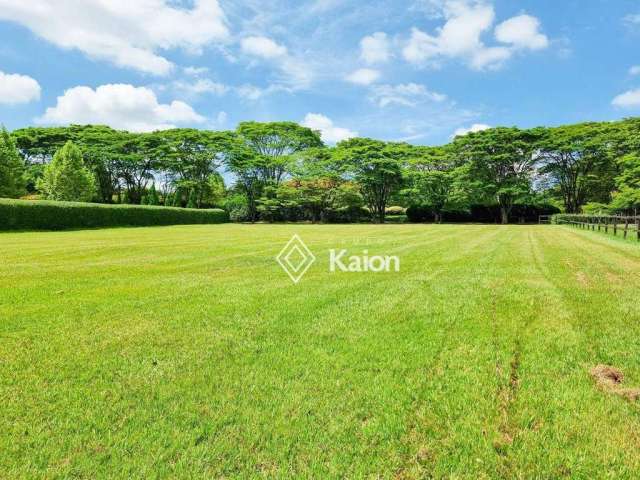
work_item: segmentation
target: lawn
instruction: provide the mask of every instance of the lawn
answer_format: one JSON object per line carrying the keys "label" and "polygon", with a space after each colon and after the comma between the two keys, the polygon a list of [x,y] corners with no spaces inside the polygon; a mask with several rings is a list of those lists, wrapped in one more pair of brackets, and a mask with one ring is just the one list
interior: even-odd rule
{"label": "lawn", "polygon": [[[372,226],[220,225],[0,234],[0,478],[249,478],[254,477],[373,478],[637,478],[640,474],[640,404],[596,387],[589,373],[596,364],[614,365],[625,373],[624,385],[640,387],[640,246],[595,233],[557,226]],[[400,273],[329,273],[329,248],[401,257]],[[293,234],[298,232],[319,260],[296,286],[273,259]]]}

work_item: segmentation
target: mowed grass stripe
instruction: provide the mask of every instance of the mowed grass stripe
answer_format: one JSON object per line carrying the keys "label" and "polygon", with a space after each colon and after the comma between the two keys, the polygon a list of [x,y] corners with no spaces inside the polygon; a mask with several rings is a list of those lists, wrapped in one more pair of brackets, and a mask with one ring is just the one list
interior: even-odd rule
{"label": "mowed grass stripe", "polygon": [[[5,261],[0,267],[0,281],[10,288],[14,258],[28,270],[19,238],[39,266],[39,276],[22,278],[19,289],[3,288],[0,304],[0,397],[6,412],[0,419],[1,477],[79,476],[186,477],[378,477],[432,478],[593,477],[607,469],[629,479],[638,469],[638,455],[633,448],[638,422],[636,406],[595,389],[587,373],[591,363],[607,360],[629,372],[629,381],[635,381],[638,364],[629,346],[637,344],[637,331],[627,326],[635,283],[600,282],[602,275],[635,272],[615,243],[610,249],[564,228],[479,226],[226,226],[0,235]],[[379,275],[328,274],[325,255],[331,247],[402,256],[402,272]],[[294,287],[273,258],[294,232],[301,235],[320,259],[303,281]],[[585,288],[576,275],[576,265],[598,282]],[[47,253],[53,242],[62,254],[58,260]],[[614,292],[625,300],[618,304],[606,296]],[[597,317],[609,308],[617,318]],[[515,386],[512,364],[517,356]]]}

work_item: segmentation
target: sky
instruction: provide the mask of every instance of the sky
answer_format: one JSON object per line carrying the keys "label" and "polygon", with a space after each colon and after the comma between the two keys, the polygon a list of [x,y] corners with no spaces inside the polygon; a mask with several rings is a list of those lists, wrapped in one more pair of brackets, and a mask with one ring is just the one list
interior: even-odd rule
{"label": "sky", "polygon": [[328,145],[355,136],[430,145],[447,143],[454,135],[499,125],[526,127],[611,120],[640,115],[640,2],[633,0],[50,0],[0,0],[0,122],[10,130],[33,125],[103,124],[132,131],[187,127],[219,130],[232,129],[241,121],[293,121],[321,131]]}

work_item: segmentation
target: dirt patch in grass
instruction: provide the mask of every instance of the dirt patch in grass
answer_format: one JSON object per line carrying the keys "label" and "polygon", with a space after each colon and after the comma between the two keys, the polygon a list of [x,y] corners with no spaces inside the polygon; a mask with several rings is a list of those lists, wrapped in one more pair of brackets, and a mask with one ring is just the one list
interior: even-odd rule
{"label": "dirt patch in grass", "polygon": [[624,375],[622,371],[614,367],[606,365],[598,365],[591,369],[590,373],[599,388],[606,392],[615,394],[631,401],[636,401],[640,399],[640,388],[626,388],[622,387],[624,380]]}

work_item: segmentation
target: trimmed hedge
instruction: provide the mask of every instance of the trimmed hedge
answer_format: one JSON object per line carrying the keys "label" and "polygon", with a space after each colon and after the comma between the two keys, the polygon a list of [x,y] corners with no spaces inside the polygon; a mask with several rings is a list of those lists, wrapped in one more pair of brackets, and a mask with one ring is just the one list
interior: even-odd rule
{"label": "trimmed hedge", "polygon": [[151,206],[125,205],[114,205],[68,202],[46,201],[35,201],[0,199],[0,230],[57,230],[125,226],[154,226],[186,224],[216,224],[228,222],[229,218],[227,212],[217,209],[202,210]]}
{"label": "trimmed hedge", "polygon": [[[449,223],[500,223],[500,208],[496,205],[472,205],[468,211],[461,211],[447,210],[443,212],[443,221]],[[553,205],[539,205],[515,204],[510,214],[510,219],[511,223],[537,223],[540,215],[550,215],[557,214],[561,211]],[[417,205],[407,208],[407,216],[410,222],[415,223],[434,222],[434,216],[433,209],[427,205]]]}

